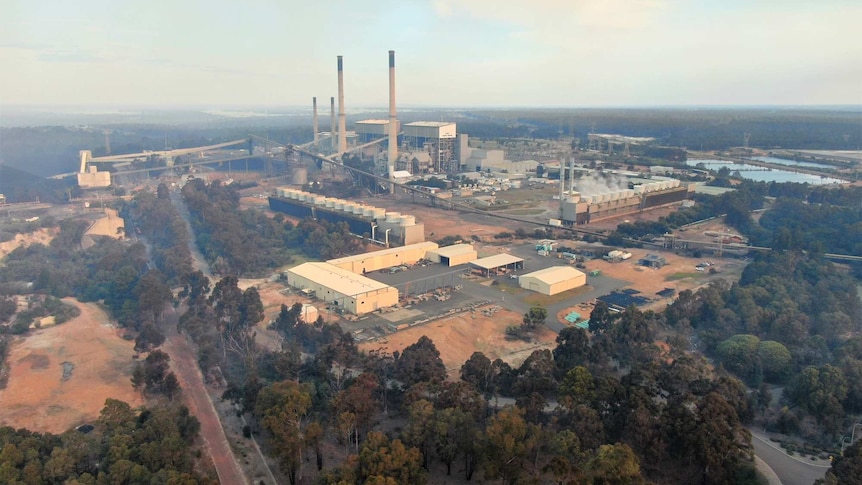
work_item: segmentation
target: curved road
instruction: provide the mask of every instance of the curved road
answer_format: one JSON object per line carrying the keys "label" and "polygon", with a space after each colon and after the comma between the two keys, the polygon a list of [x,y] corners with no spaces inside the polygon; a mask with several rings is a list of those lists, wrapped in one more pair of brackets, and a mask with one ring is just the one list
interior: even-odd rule
{"label": "curved road", "polygon": [[766,437],[751,430],[752,434],[752,443],[756,455],[769,465],[784,485],[811,485],[816,480],[824,477],[830,466],[811,462],[809,458],[804,459],[799,457],[786,454],[781,448]]}

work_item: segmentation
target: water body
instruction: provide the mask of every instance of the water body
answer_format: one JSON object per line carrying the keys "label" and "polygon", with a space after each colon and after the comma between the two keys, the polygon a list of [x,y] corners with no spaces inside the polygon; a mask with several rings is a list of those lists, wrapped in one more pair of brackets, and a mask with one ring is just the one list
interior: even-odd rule
{"label": "water body", "polygon": [[768,163],[781,165],[801,167],[807,167],[821,169],[834,169],[835,167],[825,164],[813,162],[791,160],[765,156],[757,156],[750,159]]}
{"label": "water body", "polygon": [[842,180],[830,177],[825,177],[777,169],[770,169],[763,167],[748,164],[717,160],[687,160],[686,164],[691,167],[695,167],[699,164],[703,164],[707,169],[717,171],[724,165],[732,172],[739,171],[739,177],[749,180],[761,182],[775,182],[782,183],[786,182],[805,183],[816,185],[842,183]]}

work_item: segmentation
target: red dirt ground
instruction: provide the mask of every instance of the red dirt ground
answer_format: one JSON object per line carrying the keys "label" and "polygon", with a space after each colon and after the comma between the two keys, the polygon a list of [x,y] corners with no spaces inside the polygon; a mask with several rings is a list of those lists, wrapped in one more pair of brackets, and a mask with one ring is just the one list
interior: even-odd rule
{"label": "red dirt ground", "polygon": [[432,338],[451,379],[457,379],[462,365],[476,351],[481,351],[492,361],[499,358],[513,366],[519,366],[534,350],[554,347],[556,335],[551,329],[543,328],[535,333],[533,342],[507,339],[505,333],[506,326],[519,324],[523,317],[518,313],[501,309],[490,317],[483,315],[481,311],[460,314],[394,333],[379,341],[363,343],[359,345],[360,349],[366,351],[382,349],[390,353],[396,350],[401,351],[424,335]]}
{"label": "red dirt ground", "polygon": [[200,434],[216,469],[220,483],[234,485],[248,484],[244,473],[236,461],[228,443],[222,424],[209,396],[197,363],[196,354],[185,335],[176,334],[175,314],[171,308],[168,312],[170,320],[166,323],[167,339],[162,349],[171,356],[171,368],[176,375],[182,388],[183,400],[201,424]]}
{"label": "red dirt ground", "polygon": [[[97,305],[66,298],[65,302],[76,306],[82,312],[78,317],[62,324],[35,331],[14,343],[8,360],[10,373],[7,387],[0,392],[0,424],[42,432],[61,433],[75,426],[93,421],[97,418],[107,398],[120,399],[134,407],[143,404],[140,394],[132,388],[130,379],[133,366],[134,343],[121,338],[119,330],[112,325],[107,315]],[[63,361],[74,364],[70,379],[63,381]]]}

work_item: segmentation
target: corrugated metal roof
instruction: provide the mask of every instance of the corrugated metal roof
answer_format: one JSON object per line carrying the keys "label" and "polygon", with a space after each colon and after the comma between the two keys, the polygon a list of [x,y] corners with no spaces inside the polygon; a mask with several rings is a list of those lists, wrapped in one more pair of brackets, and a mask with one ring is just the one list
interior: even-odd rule
{"label": "corrugated metal roof", "polygon": [[439,248],[438,244],[430,241],[427,241],[419,243],[370,252],[328,260],[327,263],[335,265],[342,264],[349,262],[361,261],[369,258],[374,257],[400,253],[411,250],[424,248],[428,251]]}
{"label": "corrugated metal roof", "polygon": [[456,244],[439,248],[430,252],[446,257],[452,257],[475,252],[475,250],[472,245],[463,243],[461,244]]}
{"label": "corrugated metal roof", "polygon": [[569,266],[554,266],[522,275],[521,278],[532,277],[537,279],[549,285],[552,285],[564,281],[579,277],[584,275],[584,273],[576,269]]}
{"label": "corrugated metal roof", "polygon": [[523,262],[523,259],[507,254],[499,254],[475,260],[469,264],[485,269],[492,269],[520,262]]}
{"label": "corrugated metal roof", "polygon": [[456,124],[453,122],[447,122],[425,121],[418,121],[416,122],[407,123],[405,126],[418,127],[441,127]]}
{"label": "corrugated metal roof", "polygon": [[288,272],[313,281],[338,293],[348,296],[356,296],[371,291],[386,289],[388,285],[323,262],[307,262],[288,270]]}

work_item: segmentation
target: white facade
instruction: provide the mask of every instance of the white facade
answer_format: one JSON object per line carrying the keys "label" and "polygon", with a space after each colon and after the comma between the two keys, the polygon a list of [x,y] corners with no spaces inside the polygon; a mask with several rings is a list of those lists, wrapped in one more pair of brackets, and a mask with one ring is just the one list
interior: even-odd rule
{"label": "white facade", "polygon": [[434,122],[423,121],[419,122],[408,123],[403,126],[404,135],[410,137],[441,139],[455,139],[457,135],[456,130],[456,123],[446,122]]}
{"label": "white facade", "polygon": [[572,289],[577,288],[586,284],[586,275],[582,272],[569,266],[555,266],[519,276],[519,286],[526,289],[546,295],[554,295]]}

